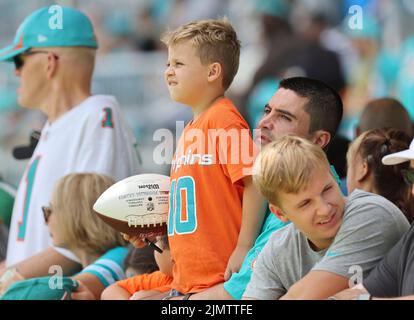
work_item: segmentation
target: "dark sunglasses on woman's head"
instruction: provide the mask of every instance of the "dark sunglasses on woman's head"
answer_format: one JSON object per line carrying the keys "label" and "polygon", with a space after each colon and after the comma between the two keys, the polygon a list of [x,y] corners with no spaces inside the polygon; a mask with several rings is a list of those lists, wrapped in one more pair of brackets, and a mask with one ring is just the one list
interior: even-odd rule
{"label": "dark sunglasses on woman's head", "polygon": [[405,170],[401,170],[402,175],[407,185],[412,186],[414,183],[414,169],[410,169],[412,168]]}
{"label": "dark sunglasses on woman's head", "polygon": [[45,223],[48,224],[49,219],[51,214],[52,214],[52,209],[48,206],[42,206],[41,210],[42,208]]}
{"label": "dark sunglasses on woman's head", "polygon": [[[48,53],[50,52],[46,51],[42,51],[40,50],[38,51],[28,51],[18,55],[13,58],[14,63],[15,65],[15,69],[18,70],[22,68],[24,64],[23,56],[27,56],[36,54],[41,53],[49,54]],[[54,56],[57,58],[58,58],[55,54]]]}

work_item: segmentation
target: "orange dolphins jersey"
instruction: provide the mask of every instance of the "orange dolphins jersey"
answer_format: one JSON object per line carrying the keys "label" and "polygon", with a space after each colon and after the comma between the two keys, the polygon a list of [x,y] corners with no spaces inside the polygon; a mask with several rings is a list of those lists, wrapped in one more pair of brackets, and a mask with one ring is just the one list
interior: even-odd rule
{"label": "orange dolphins jersey", "polygon": [[242,217],[243,189],[243,177],[250,175],[256,152],[249,128],[246,122],[229,99],[223,98],[216,102],[206,111],[186,126],[177,146],[171,169],[170,205],[168,221],[168,235],[174,267],[172,288],[182,293],[198,292],[224,281],[224,273],[229,259],[237,243]]}

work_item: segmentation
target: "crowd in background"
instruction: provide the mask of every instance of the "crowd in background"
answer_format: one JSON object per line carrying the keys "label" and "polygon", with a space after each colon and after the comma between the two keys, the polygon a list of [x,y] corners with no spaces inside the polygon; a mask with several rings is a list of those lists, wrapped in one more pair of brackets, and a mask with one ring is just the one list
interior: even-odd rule
{"label": "crowd in background", "polygon": [[[310,78],[322,81],[338,92],[345,108],[338,133],[329,145],[323,145],[330,163],[337,171],[337,179],[344,195],[358,189],[378,194],[393,202],[401,211],[401,234],[406,231],[414,216],[411,186],[414,178],[400,171],[410,171],[409,162],[395,168],[385,168],[380,161],[384,155],[407,149],[413,136],[414,102],[414,65],[411,58],[414,53],[414,39],[410,32],[414,7],[410,1],[350,0],[261,0],[249,1],[235,0],[202,2],[187,0],[165,1],[147,0],[138,1],[60,1],[78,8],[87,14],[93,23],[99,43],[98,57],[93,84],[93,93],[111,94],[117,97],[136,138],[144,172],[156,172],[168,174],[168,163],[160,165],[154,159],[154,130],[161,128],[176,130],[176,121],[190,121],[191,111],[169,99],[163,80],[166,51],[160,40],[163,33],[191,20],[227,16],[233,24],[242,42],[240,69],[228,94],[251,127],[271,131],[267,118],[270,99],[277,89],[296,91],[284,79],[300,82]],[[32,130],[40,129],[45,120],[44,116],[31,110],[23,110],[17,105],[15,89],[18,82],[12,78],[11,65],[0,65],[0,183],[7,183],[1,190],[3,199],[13,198],[13,190],[27,162],[12,159],[12,150],[18,145],[27,144]],[[83,237],[74,235],[73,241],[55,236],[66,233],[56,227],[59,215],[51,215],[53,207],[64,212],[55,195],[48,207],[42,207],[45,221],[57,246],[71,250],[81,262],[83,271],[78,274],[82,279],[79,299],[100,298],[104,287],[113,282],[100,279],[101,274],[94,273],[108,256],[115,256],[109,249],[126,244],[117,232],[108,248],[99,242],[96,252],[80,250],[92,245],[76,244]],[[51,5],[50,1],[33,1],[25,7],[3,1],[0,5],[16,21],[40,5]],[[113,298],[119,294],[128,299],[146,279],[140,277],[133,282],[125,282],[119,287],[108,288],[102,297]],[[314,96],[323,99],[323,87],[304,93],[311,106]],[[170,271],[163,272],[159,293],[170,288]],[[310,114],[311,123],[318,122],[318,113],[306,110]],[[121,255],[117,251],[116,258],[120,265],[127,253],[124,249]],[[92,273],[101,281],[97,288],[90,279]],[[158,238],[163,249],[168,251],[168,243]],[[12,38],[13,25],[8,36],[6,27],[6,38]],[[75,227],[78,219],[74,216],[72,222]],[[0,246],[0,258],[5,250]],[[3,217],[1,227],[7,226]],[[162,266],[155,255],[160,271]],[[97,200],[95,194],[89,202]],[[7,233],[0,229],[1,236]],[[323,126],[335,119],[329,119]],[[261,283],[257,277],[254,283]],[[69,279],[68,286],[74,285]],[[77,210],[67,210],[74,214]],[[378,130],[385,127],[394,128]]]}
{"label": "crowd in background", "polygon": [[[240,67],[229,94],[252,127],[256,126],[266,101],[270,98],[280,79],[300,75],[322,80],[339,91],[344,101],[345,111],[336,145],[343,155],[340,160],[344,165],[344,147],[348,141],[353,139],[357,120],[363,108],[369,100],[386,96],[394,97],[400,100],[413,120],[414,114],[414,68],[411,57],[414,53],[413,26],[414,7],[410,1],[368,0],[216,0],[205,2],[193,0],[169,0],[75,1],[58,1],[58,3],[78,7],[92,19],[99,42],[98,58],[93,84],[94,92],[116,95],[127,117],[139,142],[144,169],[155,172],[168,173],[168,166],[154,163],[152,152],[156,144],[153,140],[153,132],[160,127],[175,131],[177,120],[187,121],[192,117],[187,107],[174,105],[169,99],[162,77],[163,67],[166,60],[165,48],[159,40],[163,32],[191,20],[227,16],[236,28],[242,43]],[[44,118],[40,113],[23,110],[17,106],[15,90],[17,82],[11,71],[12,65],[2,64],[0,68],[0,126],[0,176],[8,183],[16,185],[27,162],[13,160],[12,149],[17,145],[27,144],[32,130],[41,128]],[[0,26],[2,33],[1,45],[13,37],[18,21],[38,7],[52,4],[52,1],[36,0],[17,2],[2,0],[0,4]],[[350,28],[350,20],[359,13],[349,10],[353,4],[362,8],[363,26],[362,30]],[[339,174],[344,177],[344,168],[338,168]]]}

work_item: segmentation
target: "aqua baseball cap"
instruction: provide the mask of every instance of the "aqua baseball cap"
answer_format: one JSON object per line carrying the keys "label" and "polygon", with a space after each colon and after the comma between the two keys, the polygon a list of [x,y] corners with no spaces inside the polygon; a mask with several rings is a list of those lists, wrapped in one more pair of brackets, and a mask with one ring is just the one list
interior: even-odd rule
{"label": "aqua baseball cap", "polygon": [[16,56],[26,51],[31,48],[42,47],[59,47],[78,46],[96,48],[98,47],[92,24],[88,17],[80,11],[72,8],[54,5],[39,9],[27,17],[19,27],[12,44],[0,50],[0,61],[10,61]]}
{"label": "aqua baseball cap", "polygon": [[79,285],[77,281],[69,277],[47,277],[43,277],[39,278],[35,278],[17,282],[11,285],[5,293],[1,296],[0,300],[71,300],[71,293],[77,289]]}

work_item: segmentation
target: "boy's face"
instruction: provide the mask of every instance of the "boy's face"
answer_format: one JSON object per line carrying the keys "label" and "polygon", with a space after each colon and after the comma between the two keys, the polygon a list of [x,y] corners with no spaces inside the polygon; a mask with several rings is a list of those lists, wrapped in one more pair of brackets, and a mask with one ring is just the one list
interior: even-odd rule
{"label": "boy's face", "polygon": [[209,67],[206,65],[202,65],[196,48],[188,41],[185,40],[168,48],[168,57],[167,68],[165,71],[165,79],[171,98],[175,101],[188,105],[193,106],[199,103],[200,92],[203,92],[208,84],[207,80],[209,72]]}
{"label": "boy's face", "polygon": [[321,168],[315,169],[307,186],[301,190],[296,194],[282,192],[279,196],[281,207],[270,204],[270,209],[284,222],[290,221],[309,239],[315,250],[324,249],[329,247],[336,235],[342,223],[342,219],[345,205],[345,199],[342,195],[338,186],[331,174],[328,167],[325,166]]}

